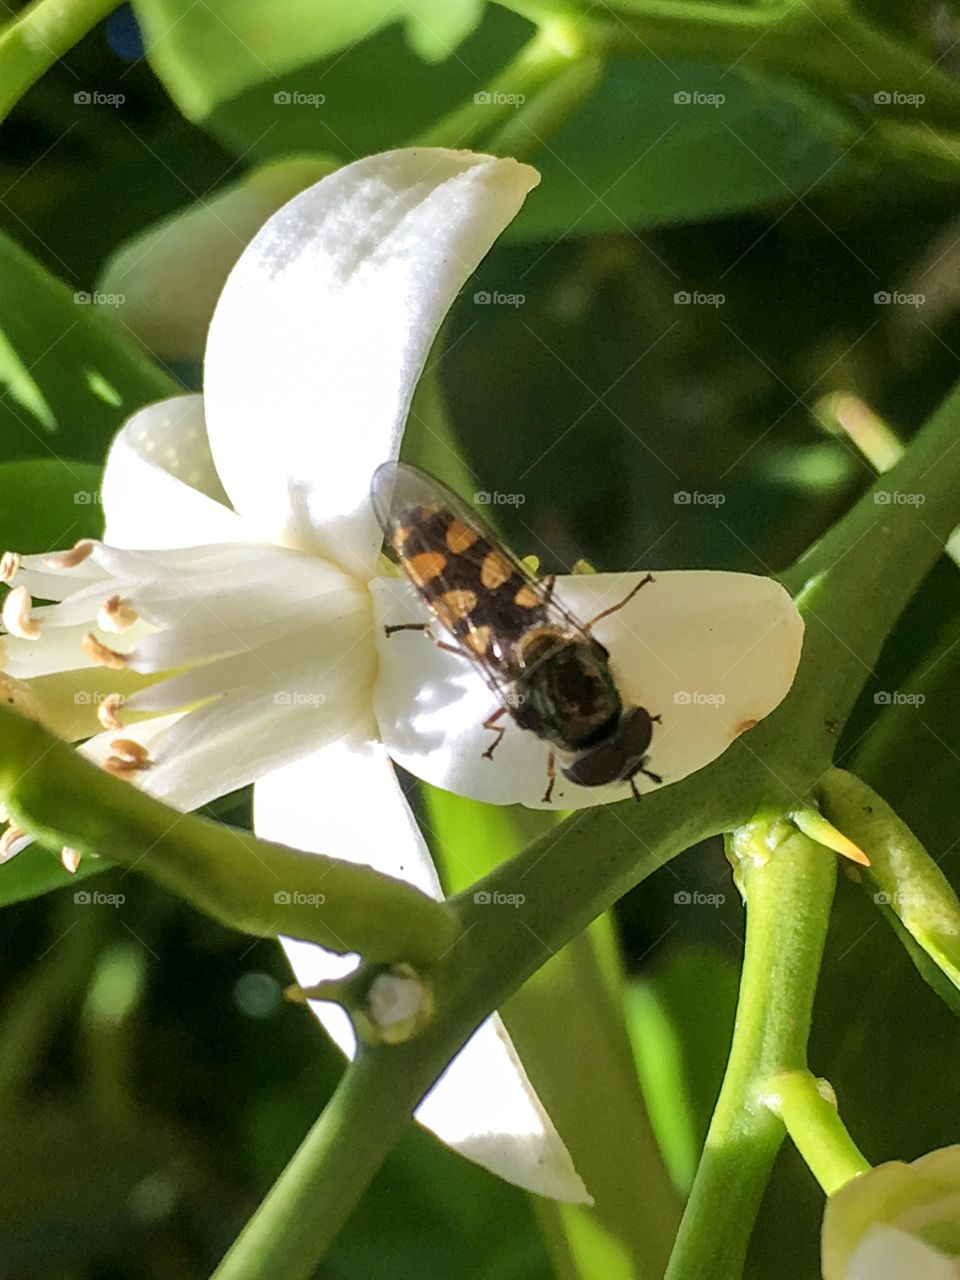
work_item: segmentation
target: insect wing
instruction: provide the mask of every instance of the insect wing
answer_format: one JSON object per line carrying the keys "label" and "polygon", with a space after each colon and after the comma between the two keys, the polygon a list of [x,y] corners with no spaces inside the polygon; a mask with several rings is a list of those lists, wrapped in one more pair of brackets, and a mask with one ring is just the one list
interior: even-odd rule
{"label": "insect wing", "polygon": [[[535,576],[501,541],[481,517],[449,487],[418,468],[399,462],[388,462],[376,469],[371,486],[371,501],[380,526],[422,598],[459,642],[463,639],[438,612],[433,602],[437,595],[435,588],[428,591],[418,582],[417,568],[424,573],[436,571],[438,586],[449,592],[477,584],[462,581],[469,567],[481,573],[480,589],[489,593],[498,589],[497,576],[509,577],[511,584],[526,591],[515,590],[513,598],[523,600],[507,615],[505,606],[491,610],[493,628],[505,639],[531,625],[547,626],[594,643],[582,623],[557,600],[547,584]],[[503,567],[498,574],[483,576],[483,562],[493,551]],[[474,633],[485,624],[484,609],[470,613]],[[432,554],[447,558],[442,568],[439,559],[412,563],[415,556]],[[475,648],[482,637],[475,637]]]}

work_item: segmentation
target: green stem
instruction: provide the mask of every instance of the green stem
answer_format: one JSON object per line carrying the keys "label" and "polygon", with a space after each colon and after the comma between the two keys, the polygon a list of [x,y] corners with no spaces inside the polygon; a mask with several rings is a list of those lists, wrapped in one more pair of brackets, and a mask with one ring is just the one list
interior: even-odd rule
{"label": "green stem", "polygon": [[4,119],[10,110],[36,81],[95,26],[120,5],[121,0],[34,0],[0,31],[0,120]]}
{"label": "green stem", "polygon": [[864,875],[877,892],[873,895],[878,905],[891,908],[910,935],[955,987],[960,991],[960,902],[950,883],[918,839],[894,811],[872,788],[849,772],[835,768],[824,778],[820,791],[825,812],[835,824],[852,837],[868,854],[871,864]]}
{"label": "green stem", "polygon": [[790,1071],[769,1080],[769,1094],[765,1102],[782,1120],[796,1147],[826,1194],[831,1195],[848,1181],[872,1168],[855,1144],[840,1117],[831,1090],[807,1071]]}
{"label": "green stem", "polygon": [[296,1153],[215,1272],[212,1280],[309,1280],[321,1258],[404,1129],[420,1090],[407,1074],[391,1071],[388,1056],[393,1050],[364,1052],[346,1069],[330,1101]]}
{"label": "green stem", "polygon": [[518,109],[576,64],[585,52],[584,40],[579,23],[557,19],[546,22],[502,71],[468,102],[431,126],[410,142],[412,146],[466,147],[516,113]]}
{"label": "green stem", "polygon": [[806,1068],[806,1045],[836,874],[835,857],[798,832],[786,837],[772,853],[765,847],[761,832],[754,825],[733,837],[746,904],[746,942],[735,1030],[725,1077],[667,1275],[667,1280],[734,1280],[741,1275],[748,1241],[768,1176],[785,1131],[782,1123],[763,1102],[767,1081],[781,1072]]}

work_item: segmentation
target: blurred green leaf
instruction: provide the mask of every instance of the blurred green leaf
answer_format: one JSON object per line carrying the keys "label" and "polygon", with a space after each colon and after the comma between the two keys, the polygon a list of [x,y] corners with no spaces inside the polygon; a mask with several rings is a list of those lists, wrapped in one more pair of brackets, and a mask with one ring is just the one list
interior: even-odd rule
{"label": "blurred green leaf", "polygon": [[[357,0],[349,5],[317,5],[316,0],[213,0],[199,5],[193,0],[135,0],[134,7],[143,28],[151,64],[184,114],[192,120],[202,120],[219,105],[251,88],[261,93],[265,104],[275,105],[274,94],[286,90],[276,79],[323,58],[337,58],[360,42],[393,24],[404,23],[406,41],[421,59],[442,60],[476,27],[484,0],[423,0],[398,6],[395,0]],[[290,97],[277,103],[291,112],[302,110]],[[321,86],[309,92],[327,94]]]}
{"label": "blurred green leaf", "polygon": [[174,394],[179,388],[126,339],[118,323],[102,315],[90,294],[76,294],[53,277],[13,241],[0,233],[0,440],[4,461],[23,457],[101,461],[107,442],[129,414],[145,403]]}
{"label": "blurred green leaf", "polygon": [[2,548],[30,552],[48,551],[63,548],[84,537],[98,537],[102,529],[102,511],[99,501],[100,469],[92,464],[65,459],[38,458],[31,460],[0,464],[0,542]]}
{"label": "blurred green leaf", "polygon": [[671,1176],[682,1191],[690,1189],[720,1085],[732,1035],[739,976],[734,962],[713,947],[699,946],[675,951],[659,969],[632,982],[627,999],[627,1023],[647,1108]]}
{"label": "blurred green leaf", "polygon": [[35,843],[0,868],[0,907],[34,898],[55,890],[75,885],[90,877],[111,869],[112,864],[102,859],[87,857],[83,858],[76,873],[70,874],[63,867],[57,854]]}

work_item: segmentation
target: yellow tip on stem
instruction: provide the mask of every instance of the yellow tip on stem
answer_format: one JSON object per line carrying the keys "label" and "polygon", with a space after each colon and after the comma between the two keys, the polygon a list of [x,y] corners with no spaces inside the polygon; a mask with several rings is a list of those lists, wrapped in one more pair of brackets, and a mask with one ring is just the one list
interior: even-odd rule
{"label": "yellow tip on stem", "polygon": [[811,839],[859,865],[866,867],[871,865],[868,855],[857,845],[835,827],[816,809],[805,807],[793,811],[789,816],[796,827]]}

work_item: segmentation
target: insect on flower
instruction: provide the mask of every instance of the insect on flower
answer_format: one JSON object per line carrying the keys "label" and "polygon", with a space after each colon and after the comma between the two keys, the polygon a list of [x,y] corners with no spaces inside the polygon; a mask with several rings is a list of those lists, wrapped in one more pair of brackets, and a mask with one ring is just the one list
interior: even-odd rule
{"label": "insect on flower", "polygon": [[371,484],[371,503],[387,540],[419,596],[454,644],[434,636],[428,623],[407,623],[384,627],[387,635],[406,630],[421,630],[443,648],[465,655],[476,665],[502,705],[483,724],[496,735],[483,755],[490,760],[507,729],[499,721],[508,713],[516,724],[550,745],[544,803],[549,802],[555,785],[557,755],[568,762],[560,767],[565,778],[587,788],[627,780],[639,801],[634,777],[641,772],[659,784],[663,779],[646,767],[654,726],[661,719],[641,706],[625,706],[610,666],[608,652],[590,633],[597,621],[620,610],[653,576],[643,577],[621,601],[582,624],[554,596],[554,577],[535,578],[464,501],[445,485],[416,467],[390,461],[377,468]]}

